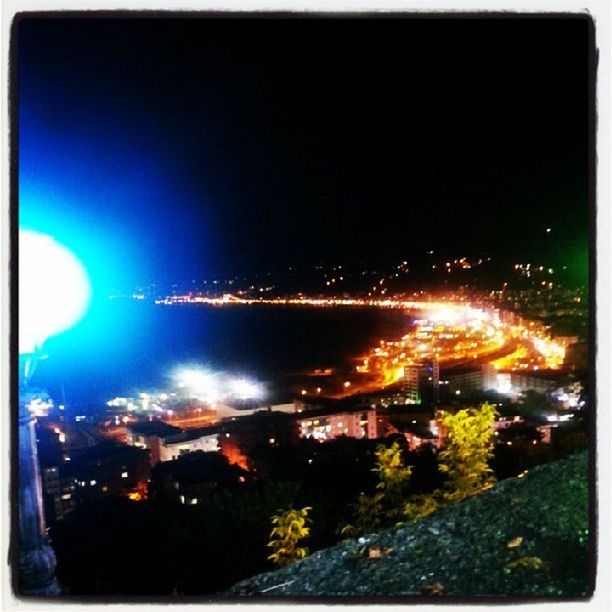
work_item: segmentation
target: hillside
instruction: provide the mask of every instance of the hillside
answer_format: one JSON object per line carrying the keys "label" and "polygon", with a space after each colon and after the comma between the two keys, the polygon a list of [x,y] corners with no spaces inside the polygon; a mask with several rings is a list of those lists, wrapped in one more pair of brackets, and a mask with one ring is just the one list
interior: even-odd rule
{"label": "hillside", "polygon": [[499,596],[528,597],[584,597],[589,594],[588,515],[589,492],[587,452],[582,452],[563,460],[536,467],[523,477],[503,480],[495,488],[469,500],[449,507],[423,520],[344,542],[337,546],[316,552],[309,557],[286,568],[256,576],[235,585],[222,596],[301,597],[347,597],[422,596],[441,597]]}

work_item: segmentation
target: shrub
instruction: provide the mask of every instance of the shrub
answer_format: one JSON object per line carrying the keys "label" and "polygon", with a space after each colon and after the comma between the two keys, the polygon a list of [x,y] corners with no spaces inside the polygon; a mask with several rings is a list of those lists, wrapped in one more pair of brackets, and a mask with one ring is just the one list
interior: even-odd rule
{"label": "shrub", "polygon": [[404,507],[404,513],[405,517],[411,520],[419,520],[426,517],[435,512],[443,506],[443,502],[437,492],[432,493],[412,495]]}
{"label": "shrub", "polygon": [[384,496],[382,492],[377,492],[372,495],[361,493],[358,498],[356,503],[351,505],[353,512],[353,523],[344,525],[340,530],[340,534],[350,537],[356,537],[363,534],[373,532],[386,525],[386,520],[385,512],[383,508],[383,500]]}
{"label": "shrub", "polygon": [[298,545],[300,541],[309,536],[310,531],[308,513],[312,507],[305,507],[300,510],[294,509],[283,511],[272,517],[273,528],[270,534],[270,542],[266,545],[274,550],[267,558],[281,568],[307,556],[309,552],[308,547]]}
{"label": "shrub", "polygon": [[375,452],[376,464],[372,471],[378,473],[379,480],[376,486],[377,491],[371,495],[362,493],[353,507],[354,513],[354,519],[353,524],[345,525],[341,530],[342,535],[355,536],[374,531],[402,520],[404,516],[403,507],[412,470],[412,466],[404,466],[400,446],[395,442],[388,448],[383,444],[379,444]]}
{"label": "shrub", "polygon": [[439,454],[439,469],[448,476],[443,495],[445,501],[460,501],[491,487],[496,481],[488,462],[493,456],[493,431],[491,427],[498,412],[489,404],[484,404],[479,408],[468,408],[460,410],[455,414],[447,414],[442,419],[442,424],[447,430],[446,446]]}

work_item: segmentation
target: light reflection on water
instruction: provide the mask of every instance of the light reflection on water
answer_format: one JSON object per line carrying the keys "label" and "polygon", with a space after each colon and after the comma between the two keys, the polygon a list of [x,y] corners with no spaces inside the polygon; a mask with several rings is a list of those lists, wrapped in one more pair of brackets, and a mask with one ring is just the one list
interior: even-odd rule
{"label": "light reflection on water", "polygon": [[178,364],[197,364],[266,381],[276,381],[285,375],[315,368],[350,367],[350,358],[358,356],[381,339],[393,339],[407,332],[413,322],[409,316],[399,311],[374,309],[237,306],[218,308],[195,306],[157,306],[146,301],[114,300],[103,305],[77,328],[49,341],[45,348],[50,358],[41,362],[34,382],[57,396],[63,383],[68,403],[81,405],[96,404],[139,389],[160,389],[170,383],[170,374]]}

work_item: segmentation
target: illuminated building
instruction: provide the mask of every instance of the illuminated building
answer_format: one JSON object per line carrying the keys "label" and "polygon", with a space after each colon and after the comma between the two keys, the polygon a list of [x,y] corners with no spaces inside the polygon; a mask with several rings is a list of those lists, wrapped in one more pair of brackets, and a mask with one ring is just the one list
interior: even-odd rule
{"label": "illuminated building", "polygon": [[183,430],[159,421],[133,423],[128,426],[128,444],[149,450],[151,465],[155,465],[159,462],[170,461],[175,459],[184,454],[196,451],[212,452],[219,450],[217,429],[213,427]]}
{"label": "illuminated building", "polygon": [[168,435],[162,438],[162,443],[160,447],[160,462],[173,460],[183,455],[198,451],[207,452],[215,452],[219,450],[218,435],[214,428],[201,428],[203,429],[181,432],[182,433]]}
{"label": "illuminated building", "polygon": [[[509,393],[515,395],[529,390],[539,393],[545,393],[549,391],[554,387],[555,383],[559,378],[558,372],[550,372],[545,371],[541,372],[530,372],[530,374],[514,372],[509,373],[510,379],[510,389]],[[560,374],[565,377],[565,372]]]}
{"label": "illuminated building", "polygon": [[534,391],[540,393],[546,393],[552,389],[556,381],[567,376],[565,372],[558,370],[541,370],[526,372],[518,372],[510,370],[501,371],[494,368],[488,363],[478,368],[451,369],[446,375],[450,395],[463,396],[477,395],[486,391],[494,391],[503,395],[516,396],[526,391]]}
{"label": "illuminated building", "polygon": [[420,395],[420,380],[422,367],[415,365],[404,366],[403,379],[400,388],[405,404],[420,404],[421,400]]}
{"label": "illuminated building", "polygon": [[364,438],[373,439],[377,437],[377,423],[375,410],[354,409],[340,412],[335,407],[309,411],[304,417],[297,419],[299,434],[300,438],[311,438],[321,441],[330,440],[343,435],[349,437],[360,439]]}
{"label": "illuminated building", "polygon": [[433,398],[434,404],[438,404],[440,397],[439,395],[440,391],[440,373],[439,360],[436,356],[432,362],[432,376]]}
{"label": "illuminated building", "polygon": [[481,369],[482,375],[482,389],[486,391],[497,388],[498,382],[498,371],[492,364],[488,363],[483,365]]}
{"label": "illuminated building", "polygon": [[443,438],[435,420],[430,422],[429,426],[423,426],[416,424],[406,426],[402,432],[407,442],[409,451],[415,451],[424,446],[429,446],[435,449],[441,448],[443,444]]}
{"label": "illuminated building", "polygon": [[161,460],[161,448],[164,436],[180,433],[181,429],[160,421],[131,423],[127,428],[128,435],[127,440],[128,444],[141,448],[146,448],[149,452],[150,465],[154,465]]}

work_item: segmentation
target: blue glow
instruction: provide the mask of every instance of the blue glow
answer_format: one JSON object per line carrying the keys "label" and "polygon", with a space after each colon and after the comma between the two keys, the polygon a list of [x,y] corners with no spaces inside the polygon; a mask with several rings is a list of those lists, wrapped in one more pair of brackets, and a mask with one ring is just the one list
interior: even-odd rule
{"label": "blue glow", "polygon": [[210,262],[219,245],[205,206],[211,201],[208,178],[197,167],[184,162],[195,152],[197,159],[212,154],[204,148],[205,141],[190,142],[185,156],[185,131],[174,129],[165,112],[153,112],[149,99],[123,95],[128,88],[115,89],[114,80],[117,75],[114,65],[105,73],[112,83],[97,69],[92,69],[89,57],[70,54],[76,65],[67,70],[65,61],[54,59],[49,46],[42,43],[35,25],[20,28],[18,143],[19,177],[19,228],[49,235],[72,252],[86,269],[92,290],[88,310],[74,326],[47,339],[43,350],[49,357],[38,364],[34,380],[56,394],[65,381],[68,400],[74,387],[87,389],[80,397],[99,398],[95,377],[113,379],[113,385],[122,386],[126,362],[140,372],[155,370],[159,357],[150,354],[157,348],[152,339],[161,316],[147,301],[109,300],[110,293],[128,293],[154,282],[160,290],[170,283],[206,278],[210,273]]}
{"label": "blue glow", "polygon": [[82,265],[72,253],[49,236],[27,230],[20,230],[19,235],[19,350],[20,354],[32,353],[42,346],[47,338],[69,328],[81,319],[90,301],[91,289],[88,277]]}
{"label": "blue glow", "polygon": [[[55,372],[51,378],[57,379],[72,362],[84,371],[103,352],[120,356],[125,347],[145,330],[147,321],[140,315],[132,313],[128,316],[107,297],[114,291],[127,291],[155,276],[156,252],[154,243],[158,237],[147,227],[146,216],[136,205],[151,202],[152,192],[159,187],[153,177],[143,175],[146,166],[138,156],[130,158],[125,149],[117,145],[114,150],[104,149],[97,139],[88,144],[84,135],[77,136],[51,130],[29,115],[23,108],[20,114],[19,171],[19,229],[48,235],[71,251],[87,271],[90,285],[89,309],[72,327],[50,337],[43,350],[51,359],[41,362],[36,372],[37,379],[49,369]],[[60,292],[64,282],[60,278],[55,289]]]}

